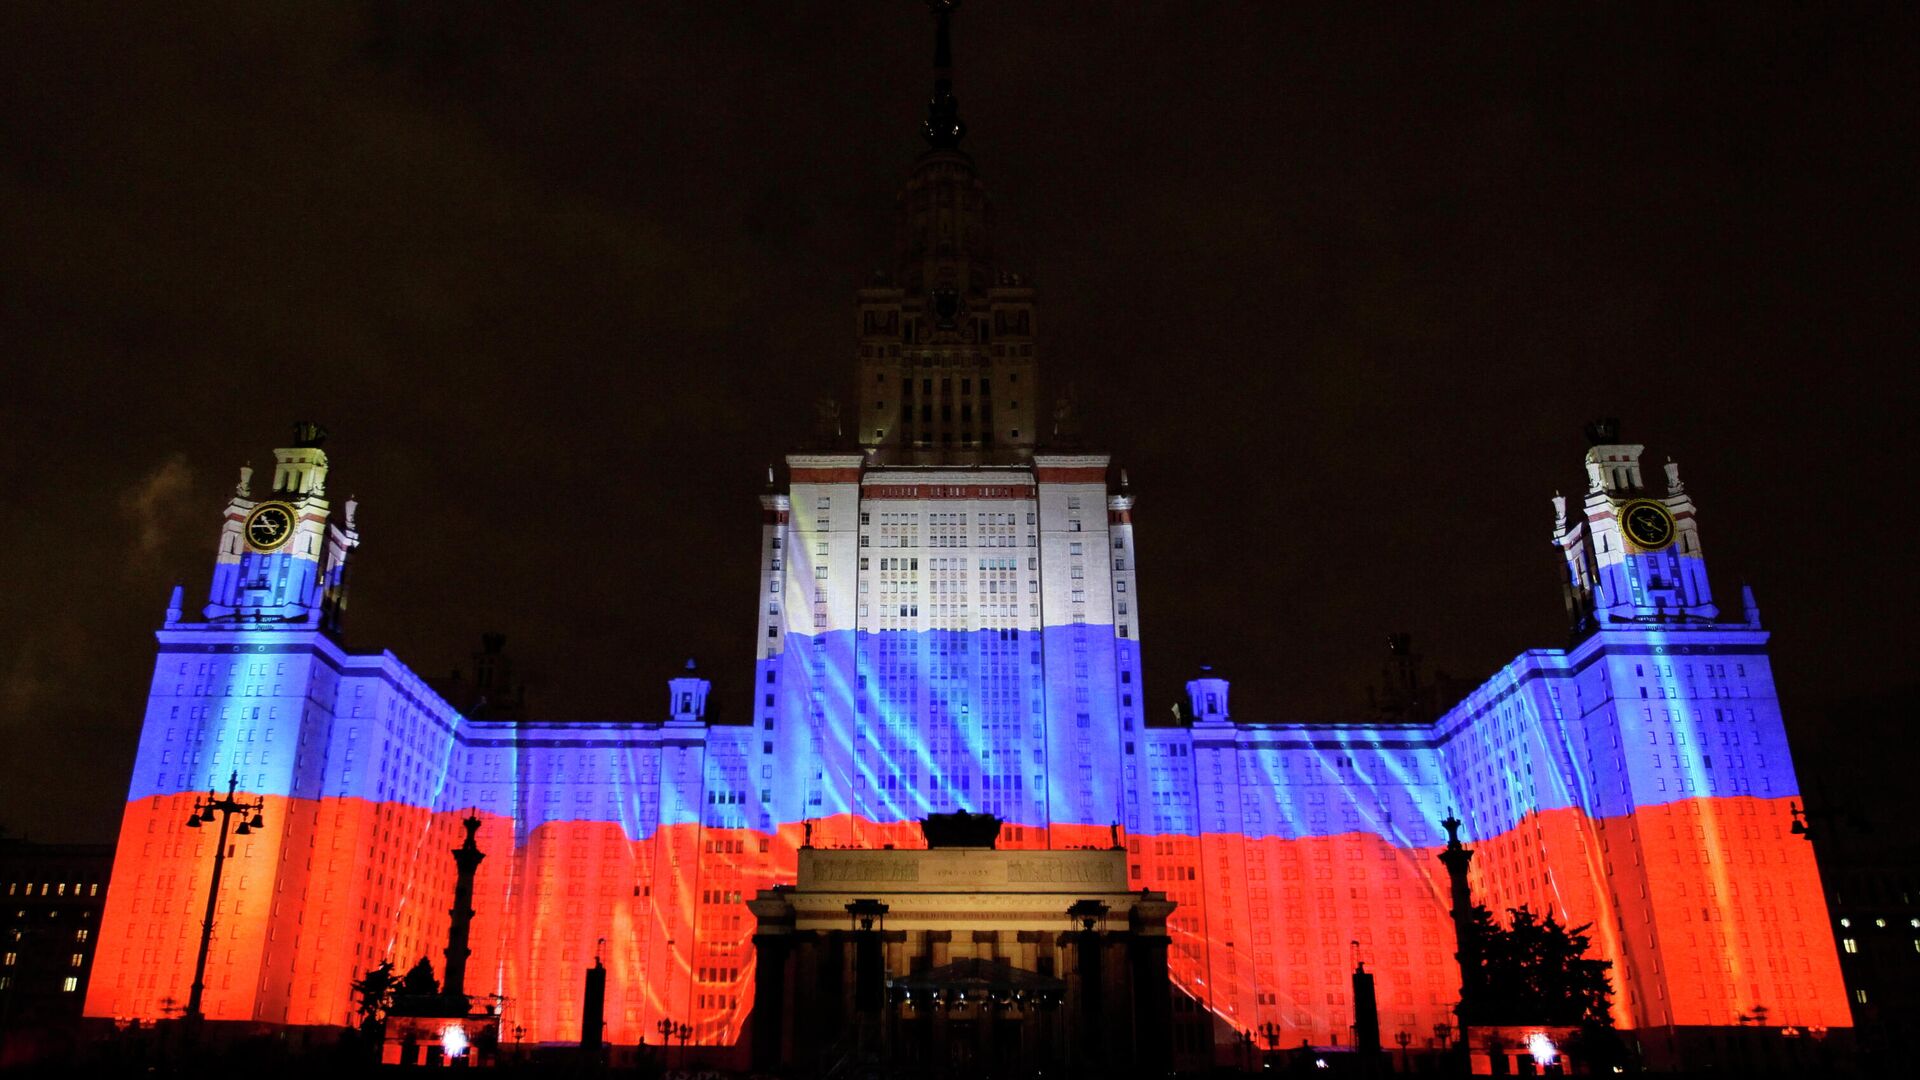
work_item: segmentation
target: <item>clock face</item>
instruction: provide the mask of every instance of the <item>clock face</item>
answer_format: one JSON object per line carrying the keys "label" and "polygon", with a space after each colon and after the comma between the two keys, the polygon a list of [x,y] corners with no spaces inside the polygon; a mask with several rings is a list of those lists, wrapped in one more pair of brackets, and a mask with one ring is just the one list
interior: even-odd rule
{"label": "clock face", "polygon": [[1663,549],[1673,542],[1675,530],[1675,520],[1665,506],[1657,502],[1644,500],[1627,503],[1619,512],[1621,527],[1630,541],[1642,550],[1655,551]]}
{"label": "clock face", "polygon": [[295,517],[292,507],[282,503],[266,503],[255,508],[246,519],[243,531],[250,546],[257,551],[269,551],[279,548],[290,539],[294,531]]}

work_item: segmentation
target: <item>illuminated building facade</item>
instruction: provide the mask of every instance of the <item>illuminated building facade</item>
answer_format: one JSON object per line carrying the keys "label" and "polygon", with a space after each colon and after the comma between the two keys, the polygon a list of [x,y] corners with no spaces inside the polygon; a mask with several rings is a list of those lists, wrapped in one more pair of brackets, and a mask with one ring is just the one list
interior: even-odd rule
{"label": "illuminated building facade", "polygon": [[1040,421],[1034,290],[993,261],[987,199],[960,139],[943,34],[925,152],[901,193],[902,257],[857,297],[856,430],[839,433],[837,408],[822,409],[824,446],[788,458],[787,482],[762,494],[753,714],[735,725],[706,722],[707,681],[692,671],[671,682],[664,712],[631,722],[572,723],[462,714],[391,653],[349,653],[336,638],[357,531],[352,502],[336,521],[325,496],[326,456],[313,429],[279,452],[270,492],[257,499],[245,474],[226,512],[209,603],[190,621],[177,591],[164,625],[87,1007],[91,1015],[157,1017],[189,984],[212,852],[207,831],[182,828],[196,794],[239,771],[243,790],[266,798],[266,827],[234,841],[206,983],[209,1017],[291,1025],[345,1025],[351,981],[373,964],[436,954],[453,897],[452,850],[470,806],[481,819],[467,992],[505,997],[503,1027],[535,1040],[579,1039],[581,975],[599,954],[607,965],[606,1039],[631,1046],[667,1019],[693,1023],[695,1045],[736,1045],[753,998],[752,897],[795,876],[799,848],[917,846],[919,818],[964,809],[1002,819],[1001,848],[1105,847],[1122,830],[1129,886],[1169,896],[1175,1055],[1190,1063],[1272,1023],[1285,1046],[1349,1042],[1351,942],[1377,975],[1381,1030],[1421,1038],[1452,1018],[1455,972],[1437,822],[1456,807],[1476,848],[1476,895],[1494,907],[1526,903],[1587,923],[1617,968],[1617,1015],[1658,1057],[1683,1052],[1688,1030],[1728,1026],[1760,1004],[1776,1024],[1847,1026],[1846,1002],[1811,850],[1787,833],[1796,784],[1755,606],[1724,619],[1712,603],[1692,501],[1670,465],[1660,491],[1645,485],[1638,448],[1596,431],[1580,505],[1555,500],[1575,646],[1525,652],[1433,723],[1321,724],[1234,716],[1224,678],[1194,679],[1178,717],[1146,708],[1132,492],[1104,455],[1081,448],[1070,403]]}

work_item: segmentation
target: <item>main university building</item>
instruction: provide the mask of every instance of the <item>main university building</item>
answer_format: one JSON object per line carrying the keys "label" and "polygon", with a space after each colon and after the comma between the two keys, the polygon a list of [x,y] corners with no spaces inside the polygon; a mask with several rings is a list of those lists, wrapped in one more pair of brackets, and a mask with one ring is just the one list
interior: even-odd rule
{"label": "main university building", "polygon": [[759,496],[761,551],[754,603],[757,659],[751,716],[710,724],[702,677],[674,679],[661,712],[618,723],[535,722],[464,715],[391,652],[349,652],[336,634],[358,530],[353,502],[334,508],[317,437],[277,451],[271,479],[245,476],[225,509],[208,602],[190,615],[177,591],[165,619],[87,1004],[91,1016],[160,1018],[187,994],[213,857],[211,829],[183,829],[198,795],[229,780],[265,800],[264,827],[234,840],[219,898],[204,1008],[209,1019],[295,1026],[349,1025],[354,978],[388,958],[403,966],[445,944],[463,817],[482,819],[467,991],[501,996],[505,1029],[533,1042],[579,1039],[582,972],[599,957],[607,968],[606,1037],[618,1045],[653,1037],[659,1020],[691,1021],[695,1045],[737,1044],[753,999],[753,896],[795,876],[799,849],[917,847],[926,815],[964,809],[1002,818],[1001,848],[1125,847],[1128,885],[1169,897],[1175,1054],[1193,1064],[1275,1024],[1283,1046],[1351,1042],[1350,956],[1377,972],[1381,1031],[1428,1034],[1450,1020],[1459,988],[1437,822],[1456,810],[1476,848],[1474,893],[1491,908],[1525,904],[1592,927],[1596,949],[1614,963],[1616,1018],[1656,1057],[1764,1006],[1769,1024],[1838,1027],[1851,1023],[1812,852],[1789,828],[1796,783],[1761,625],[1751,598],[1723,608],[1711,596],[1694,504],[1673,466],[1649,475],[1637,447],[1602,433],[1586,454],[1581,498],[1553,500],[1566,601],[1582,633],[1571,648],[1528,650],[1431,723],[1321,724],[1233,714],[1224,679],[1195,679],[1176,719],[1146,698],[1134,495],[1105,455],[1082,449],[1043,402],[1035,289],[993,259],[987,196],[968,155],[943,67],[919,157],[898,200],[904,241],[893,273],[857,293],[856,402],[841,448],[788,456],[786,483]]}

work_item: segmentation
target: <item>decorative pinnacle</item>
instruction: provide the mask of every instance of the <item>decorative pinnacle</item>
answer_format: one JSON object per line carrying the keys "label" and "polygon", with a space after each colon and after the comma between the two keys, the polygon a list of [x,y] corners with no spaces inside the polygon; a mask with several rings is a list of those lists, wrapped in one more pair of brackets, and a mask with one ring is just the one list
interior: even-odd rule
{"label": "decorative pinnacle", "polygon": [[923,124],[923,136],[933,150],[956,149],[965,133],[965,124],[959,119],[957,98],[952,94],[952,65],[950,29],[950,17],[960,0],[927,0],[928,7],[936,19],[935,64],[935,76],[933,95],[929,102],[927,119]]}
{"label": "decorative pinnacle", "polygon": [[328,432],[321,425],[308,421],[299,421],[294,424],[295,448],[320,448],[328,436]]}

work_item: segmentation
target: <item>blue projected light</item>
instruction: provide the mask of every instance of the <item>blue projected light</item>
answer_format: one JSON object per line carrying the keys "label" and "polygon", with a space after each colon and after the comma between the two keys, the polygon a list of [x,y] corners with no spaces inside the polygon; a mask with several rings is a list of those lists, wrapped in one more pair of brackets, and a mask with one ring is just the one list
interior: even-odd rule
{"label": "blue projected light", "polygon": [[1078,824],[1104,826],[1121,819],[1120,772],[1122,716],[1116,715],[1116,644],[1111,626],[1083,625],[1020,630],[833,632],[789,635],[784,652],[761,662],[758,683],[765,692],[756,722],[771,775],[766,789],[776,823],[847,814],[880,823],[916,821],[930,813],[963,810],[994,813],[1012,825]]}

